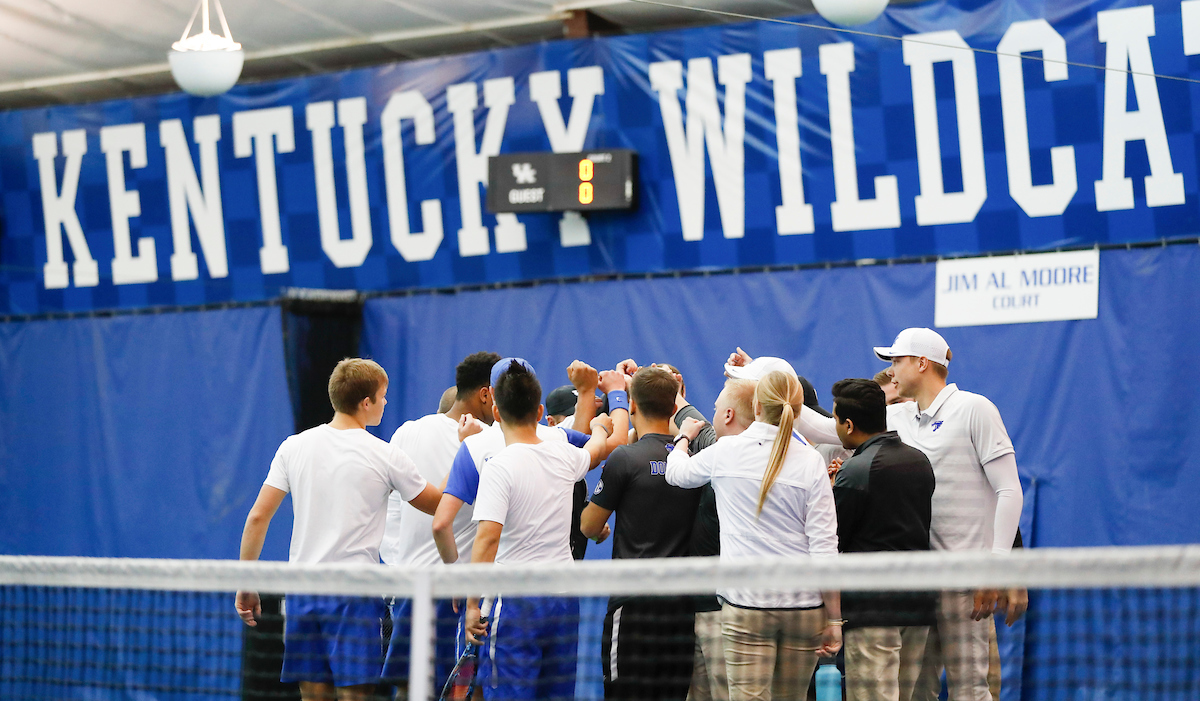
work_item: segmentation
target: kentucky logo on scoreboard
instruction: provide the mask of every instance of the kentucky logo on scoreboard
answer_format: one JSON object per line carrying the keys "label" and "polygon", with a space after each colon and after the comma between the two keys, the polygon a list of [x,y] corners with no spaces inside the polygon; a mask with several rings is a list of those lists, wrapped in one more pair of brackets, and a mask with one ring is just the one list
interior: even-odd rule
{"label": "kentucky logo on scoreboard", "polygon": [[[552,212],[632,209],[636,207],[637,177],[636,154],[628,149],[601,152],[563,153],[519,153],[494,156],[489,159],[489,185],[487,205],[491,213],[518,212]],[[544,174],[539,182],[538,173]]]}

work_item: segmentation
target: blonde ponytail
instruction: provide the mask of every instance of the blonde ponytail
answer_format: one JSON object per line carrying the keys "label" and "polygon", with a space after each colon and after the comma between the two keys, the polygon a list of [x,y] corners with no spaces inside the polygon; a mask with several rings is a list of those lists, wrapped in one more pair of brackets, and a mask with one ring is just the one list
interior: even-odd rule
{"label": "blonde ponytail", "polygon": [[761,408],[761,419],[765,422],[778,426],[779,430],[773,443],[769,461],[763,476],[757,508],[757,514],[761,515],[769,494],[783,466],[791,440],[794,421],[803,403],[803,390],[797,378],[790,374],[774,370],[760,380],[756,389],[756,402]]}

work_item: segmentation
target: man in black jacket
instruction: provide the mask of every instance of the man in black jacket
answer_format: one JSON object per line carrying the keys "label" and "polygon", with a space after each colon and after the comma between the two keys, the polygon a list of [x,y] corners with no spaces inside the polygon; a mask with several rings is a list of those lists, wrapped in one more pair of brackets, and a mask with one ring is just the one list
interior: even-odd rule
{"label": "man in black jacket", "polygon": [[[928,550],[932,497],[936,483],[930,462],[922,452],[903,443],[895,432],[886,431],[886,401],[883,389],[872,379],[847,379],[833,385],[835,421],[844,448],[856,450],[837,473],[833,488],[837,508],[839,549],[844,552],[901,551]],[[935,596],[926,592],[842,592],[847,701],[909,701],[921,666],[929,625],[934,623]]]}

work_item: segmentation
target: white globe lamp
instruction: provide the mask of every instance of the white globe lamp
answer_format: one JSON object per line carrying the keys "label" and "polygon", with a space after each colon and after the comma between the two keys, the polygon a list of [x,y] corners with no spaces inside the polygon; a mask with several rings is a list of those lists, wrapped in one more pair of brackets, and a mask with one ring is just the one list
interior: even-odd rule
{"label": "white globe lamp", "polygon": [[[238,81],[244,62],[244,54],[240,44],[234,42],[219,1],[213,0],[224,35],[214,34],[210,28],[210,15],[209,0],[201,0],[186,28],[180,41],[174,43],[168,57],[173,78],[181,89],[190,94],[201,97],[215,96],[227,91]],[[202,31],[194,36],[188,36],[197,17],[202,12]]]}
{"label": "white globe lamp", "polygon": [[886,8],[889,0],[812,0],[814,7],[822,17],[831,23],[843,26],[855,26],[865,24],[879,17]]}

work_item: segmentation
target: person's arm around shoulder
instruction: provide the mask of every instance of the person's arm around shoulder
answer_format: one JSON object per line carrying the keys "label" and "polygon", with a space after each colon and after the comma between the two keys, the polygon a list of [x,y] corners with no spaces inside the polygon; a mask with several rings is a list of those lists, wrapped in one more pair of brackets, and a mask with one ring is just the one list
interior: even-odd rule
{"label": "person's arm around shoulder", "polygon": [[668,456],[665,474],[666,481],[671,485],[684,488],[693,488],[700,487],[711,481],[716,449],[705,450],[693,456],[688,455],[688,443],[699,435],[703,422],[689,417],[683,423],[673,448]]}
{"label": "person's arm around shoulder", "polygon": [[715,429],[712,425],[694,405],[687,403],[678,408],[673,420],[676,428],[681,427],[684,421],[689,418],[701,421],[704,423],[694,440],[689,441],[689,453],[693,455],[713,445],[717,440]]}
{"label": "person's arm around shoulder", "polygon": [[[270,523],[287,493],[275,487],[264,484],[246,519],[241,541],[239,559],[249,561],[257,560],[260,556]],[[261,601],[257,592],[249,591],[238,591],[235,598],[235,607],[240,618],[251,627],[257,626],[256,618],[261,614]]]}

